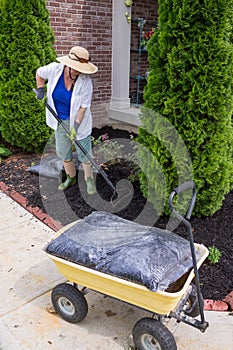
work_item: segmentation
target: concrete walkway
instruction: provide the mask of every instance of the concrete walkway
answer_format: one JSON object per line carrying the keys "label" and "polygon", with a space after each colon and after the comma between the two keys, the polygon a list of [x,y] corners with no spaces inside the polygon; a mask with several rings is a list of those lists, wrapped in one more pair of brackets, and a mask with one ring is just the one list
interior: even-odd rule
{"label": "concrete walkway", "polygon": [[[130,350],[133,344],[131,333],[134,325],[141,317],[150,316],[150,313],[103,295],[93,292],[86,294],[89,310],[85,319],[80,324],[71,324],[61,319],[58,315],[48,313],[45,308],[50,302],[50,290],[59,283],[64,282],[64,277],[59,275],[54,264],[43,252],[43,248],[55,232],[40,221],[13,200],[0,191],[0,224],[1,230],[0,253],[0,272],[1,276],[0,291],[1,298],[0,315],[0,350],[74,350]],[[174,332],[178,350],[233,350],[233,316],[228,312],[220,312],[208,311],[204,313],[210,326],[204,334],[190,326],[181,323],[176,328]],[[167,326],[171,331],[174,327],[174,320],[171,320]]]}

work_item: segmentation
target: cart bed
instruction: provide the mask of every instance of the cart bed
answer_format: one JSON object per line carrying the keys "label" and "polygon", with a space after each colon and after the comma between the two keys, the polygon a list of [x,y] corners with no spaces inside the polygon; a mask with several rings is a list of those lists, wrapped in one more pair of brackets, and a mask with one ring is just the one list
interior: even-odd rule
{"label": "cart bed", "polygon": [[[136,283],[132,282],[101,272],[73,263],[47,253],[47,254],[54,262],[59,272],[63,275],[70,281],[107,295],[156,313],[166,315],[176,308],[179,301],[186,292],[194,276],[193,268],[190,272],[182,288],[179,292],[171,293],[164,291],[160,291],[154,292],[149,290],[145,287]],[[195,248],[200,252],[201,257],[197,264],[198,268],[199,268],[208,255],[208,249],[202,245],[195,244]]]}

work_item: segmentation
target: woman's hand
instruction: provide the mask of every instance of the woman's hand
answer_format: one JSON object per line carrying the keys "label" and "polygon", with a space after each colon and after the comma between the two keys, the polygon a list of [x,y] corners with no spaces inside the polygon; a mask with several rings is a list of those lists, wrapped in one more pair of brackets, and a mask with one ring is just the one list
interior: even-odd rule
{"label": "woman's hand", "polygon": [[73,126],[76,133],[77,135],[77,131],[80,125],[80,123],[75,120],[74,123],[74,125]]}
{"label": "woman's hand", "polygon": [[43,100],[45,94],[44,87],[42,87],[32,90],[35,92],[36,96],[37,99],[39,100]]}

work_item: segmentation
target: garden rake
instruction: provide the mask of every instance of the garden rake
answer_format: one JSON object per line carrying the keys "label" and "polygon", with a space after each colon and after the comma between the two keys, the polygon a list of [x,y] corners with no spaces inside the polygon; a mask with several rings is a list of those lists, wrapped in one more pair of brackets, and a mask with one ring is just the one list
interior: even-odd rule
{"label": "garden rake", "polygon": [[[68,135],[79,148],[84,154],[88,159],[96,170],[103,178],[113,192],[112,196],[110,201],[113,207],[113,208],[117,206],[122,202],[126,202],[126,201],[132,194],[132,193],[131,189],[119,189],[117,192],[116,188],[109,179],[107,175],[102,168],[97,165],[93,159],[87,152],[82,145],[77,139],[72,137],[71,132],[66,126],[53,109],[47,102],[45,99],[44,103],[46,107],[51,113],[67,133]],[[35,89],[32,90],[36,93]]]}

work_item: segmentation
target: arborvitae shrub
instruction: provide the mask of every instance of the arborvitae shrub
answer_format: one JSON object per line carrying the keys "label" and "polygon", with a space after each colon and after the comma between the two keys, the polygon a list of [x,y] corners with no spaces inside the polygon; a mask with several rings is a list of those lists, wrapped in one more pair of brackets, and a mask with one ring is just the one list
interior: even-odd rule
{"label": "arborvitae shrub", "polygon": [[[153,203],[156,208],[163,198],[167,198],[171,190],[183,181],[193,179],[196,185],[198,194],[195,209],[196,216],[213,214],[220,208],[225,195],[231,190],[233,181],[233,163],[232,159],[233,143],[233,132],[231,119],[233,107],[233,95],[232,91],[233,75],[232,19],[233,13],[233,0],[220,0],[203,2],[199,0],[189,1],[159,0],[159,23],[158,28],[148,47],[148,52],[150,67],[150,72],[144,95],[145,104],[141,114],[142,125],[139,130],[139,142],[152,152],[153,157],[146,157],[146,151],[142,149],[139,153],[143,172],[141,176],[141,187],[144,193]],[[161,174],[156,178],[158,168],[163,175],[166,188],[161,181]],[[177,137],[176,132],[180,135],[182,141]],[[169,212],[167,206],[164,212]],[[149,181],[149,191],[147,185]]]}
{"label": "arborvitae shrub", "polygon": [[51,130],[46,126],[45,117],[44,105],[36,99],[32,89],[36,85],[35,80],[36,69],[40,66],[55,60],[56,55],[53,46],[54,40],[54,36],[49,24],[49,13],[46,8],[46,0],[1,0],[1,5],[0,9],[1,17],[0,42],[0,123],[2,137],[11,144],[25,149],[29,151],[40,151],[48,140]]}

